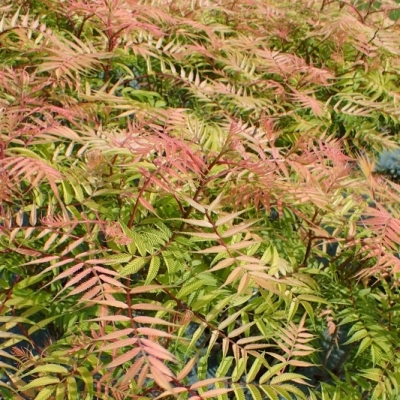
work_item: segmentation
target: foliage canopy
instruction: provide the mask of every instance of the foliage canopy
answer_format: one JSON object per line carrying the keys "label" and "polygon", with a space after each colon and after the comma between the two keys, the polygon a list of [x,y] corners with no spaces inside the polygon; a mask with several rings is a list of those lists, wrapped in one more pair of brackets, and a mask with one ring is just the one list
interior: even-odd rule
{"label": "foliage canopy", "polygon": [[[164,398],[191,399],[397,399],[400,395],[400,315],[399,302],[400,187],[396,182],[398,152],[384,153],[376,174],[374,164],[379,152],[398,149],[400,42],[397,2],[388,0],[372,1],[158,0],[4,0],[0,9],[0,277],[0,394],[6,399],[142,399]],[[37,339],[45,331],[49,335],[44,342]]]}

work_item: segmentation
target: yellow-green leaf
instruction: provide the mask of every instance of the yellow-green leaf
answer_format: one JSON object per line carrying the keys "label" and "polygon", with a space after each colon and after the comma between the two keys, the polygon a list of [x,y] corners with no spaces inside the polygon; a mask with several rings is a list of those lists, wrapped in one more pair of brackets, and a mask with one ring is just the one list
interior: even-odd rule
{"label": "yellow-green leaf", "polygon": [[54,400],[64,400],[65,398],[65,387],[63,383],[61,383],[57,386],[56,395],[56,399]]}
{"label": "yellow-green leaf", "polygon": [[45,386],[58,383],[60,382],[59,378],[55,377],[51,377],[45,376],[47,377],[42,377],[35,379],[26,385],[21,388],[22,391],[32,388],[43,386]]}
{"label": "yellow-green leaf", "polygon": [[154,256],[153,258],[152,256],[150,263],[147,277],[145,283],[145,284],[149,284],[157,275],[159,270],[160,264],[160,259],[158,256]]}
{"label": "yellow-green leaf", "polygon": [[138,257],[129,263],[118,272],[123,276],[133,274],[139,271],[146,264],[147,260],[146,258],[142,257]]}
{"label": "yellow-green leaf", "polygon": [[77,398],[77,385],[76,381],[74,377],[71,376],[67,378],[67,386],[68,400],[76,400]]}
{"label": "yellow-green leaf", "polygon": [[68,369],[58,364],[45,364],[47,365],[42,365],[35,368],[33,370],[28,372],[27,374],[23,375],[24,376],[30,375],[39,372],[51,373],[64,374],[68,374]]}
{"label": "yellow-green leaf", "polygon": [[260,369],[263,364],[262,360],[260,358],[256,358],[246,376],[246,383],[249,383],[253,381],[258,373]]}
{"label": "yellow-green leaf", "polygon": [[372,339],[368,336],[367,335],[361,342],[359,346],[358,350],[356,354],[356,358],[358,356],[366,350],[372,343]]}
{"label": "yellow-green leaf", "polygon": [[50,397],[53,393],[56,387],[54,386],[48,386],[41,390],[35,398],[35,400],[46,400],[50,398]]}

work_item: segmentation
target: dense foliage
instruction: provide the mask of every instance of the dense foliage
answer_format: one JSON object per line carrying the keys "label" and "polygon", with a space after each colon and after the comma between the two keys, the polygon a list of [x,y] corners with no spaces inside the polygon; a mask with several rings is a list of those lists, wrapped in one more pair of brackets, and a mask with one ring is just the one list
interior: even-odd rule
{"label": "dense foliage", "polygon": [[[0,266],[0,396],[6,399],[238,399],[397,399],[400,395],[400,310],[399,302],[400,187],[396,182],[400,169],[397,131],[399,127],[400,28],[395,0],[300,0],[284,2],[280,0],[2,0],[0,10]],[[377,168],[373,165],[383,151]]]}

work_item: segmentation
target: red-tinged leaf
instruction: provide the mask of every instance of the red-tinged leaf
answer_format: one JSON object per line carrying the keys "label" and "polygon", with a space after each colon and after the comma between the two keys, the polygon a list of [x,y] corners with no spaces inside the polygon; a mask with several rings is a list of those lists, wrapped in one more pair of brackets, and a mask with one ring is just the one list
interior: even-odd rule
{"label": "red-tinged leaf", "polygon": [[307,361],[295,360],[289,360],[287,364],[299,367],[310,367],[314,365],[313,363],[305,362]]}
{"label": "red-tinged leaf", "polygon": [[254,350],[264,349],[270,347],[271,347],[271,345],[263,344],[249,344],[251,345],[247,345],[243,348],[247,351]]}
{"label": "red-tinged leaf", "polygon": [[90,300],[91,299],[95,296],[101,291],[101,287],[100,286],[96,286],[83,295],[79,301],[82,302],[86,300]]}
{"label": "red-tinged leaf", "polygon": [[103,336],[95,339],[93,340],[97,341],[104,341],[116,339],[126,336],[132,333],[135,330],[132,328],[128,328],[120,330],[119,330]]}
{"label": "red-tinged leaf", "polygon": [[90,300],[93,302],[102,305],[104,305],[119,308],[124,309],[128,308],[128,305],[126,303],[119,301],[109,299],[111,300]]}
{"label": "red-tinged leaf", "polygon": [[244,271],[242,267],[236,267],[228,276],[224,284],[224,286],[228,285],[240,278],[244,273]]}
{"label": "red-tinged leaf", "polygon": [[145,360],[145,358],[140,356],[128,370],[125,374],[124,378],[121,383],[123,385],[127,383],[135,377],[138,373],[140,371],[143,369],[142,367]]}
{"label": "red-tinged leaf", "polygon": [[61,254],[61,256],[63,256],[67,254],[73,250],[85,241],[87,239],[84,237],[82,237],[69,244],[64,250]]}
{"label": "red-tinged leaf", "polygon": [[259,221],[260,220],[254,220],[247,223],[239,225],[237,225],[229,229],[222,234],[221,235],[222,238],[227,238],[235,235],[239,233],[247,230],[250,226]]}
{"label": "red-tinged leaf", "polygon": [[157,304],[150,304],[142,303],[140,304],[136,304],[131,306],[132,309],[135,310],[142,310],[157,311],[161,311],[169,313],[174,313],[178,314],[179,312],[173,309],[168,308],[161,306]]}
{"label": "red-tinged leaf", "polygon": [[257,341],[266,339],[264,338],[266,337],[259,335],[261,336],[255,336],[239,339],[236,343],[239,345],[256,342]]}
{"label": "red-tinged leaf", "polygon": [[170,377],[174,377],[174,375],[172,371],[158,358],[151,355],[150,354],[147,358],[150,363],[152,367],[157,368],[157,370],[161,372],[164,375]]}
{"label": "red-tinged leaf", "polygon": [[162,188],[166,193],[170,193],[171,191],[171,187],[168,186],[163,182],[159,179],[152,175],[150,179],[152,183],[160,188]]}
{"label": "red-tinged leaf", "polygon": [[213,384],[217,382],[221,382],[226,381],[229,379],[225,377],[222,378],[212,378],[206,379],[202,381],[199,381],[190,386],[191,391],[192,390],[206,386],[212,385]]}
{"label": "red-tinged leaf", "polygon": [[[85,257],[90,256],[96,255],[104,252],[102,251],[104,250],[99,250],[93,249],[91,250],[85,251],[76,255],[75,258],[77,259],[81,259]],[[85,260],[85,263],[89,263],[89,261],[94,261],[92,260]],[[92,262],[91,264],[93,264]]]}
{"label": "red-tinged leaf", "polygon": [[157,290],[161,291],[165,288],[169,288],[172,286],[153,285],[145,285],[143,286],[139,286],[132,289],[131,289],[130,293],[133,294],[143,293],[148,292],[153,290]]}
{"label": "red-tinged leaf", "polygon": [[156,211],[153,207],[147,200],[142,197],[139,197],[139,203],[149,211],[156,215],[157,217],[157,213]]}
{"label": "red-tinged leaf", "polygon": [[[68,276],[72,275],[77,271],[83,267],[84,263],[80,263],[76,265],[67,269],[67,270],[57,275],[51,282],[52,283],[53,283]],[[91,271],[86,271],[85,269],[83,276],[85,276]],[[75,283],[71,283],[69,286],[73,285]]]}
{"label": "red-tinged leaf", "polygon": [[150,367],[151,375],[155,382],[162,388],[168,391],[172,391],[172,387],[169,382],[170,380],[170,378],[161,373],[158,369],[154,367]]}
{"label": "red-tinged leaf", "polygon": [[187,224],[201,227],[212,228],[213,226],[210,222],[205,220],[189,219],[177,219],[184,222]]}
{"label": "red-tinged leaf", "polygon": [[208,206],[208,210],[210,213],[216,209],[219,205],[225,193],[221,192],[222,193],[219,193],[215,200]]}
{"label": "red-tinged leaf", "polygon": [[165,361],[165,360],[173,362],[176,362],[176,358],[171,354],[160,353],[159,351],[152,347],[143,346],[142,348],[144,352],[145,352],[149,355],[151,355],[160,359],[161,360]]}
{"label": "red-tinged leaf", "polygon": [[255,321],[248,323],[241,326],[235,329],[228,334],[228,338],[232,338],[235,337],[248,330],[250,331],[250,327],[254,325],[257,322]]}
{"label": "red-tinged leaf", "polygon": [[51,269],[57,268],[65,265],[66,264],[70,263],[76,259],[74,258],[69,258],[60,261],[54,264],[53,264],[44,270],[43,273]]}
{"label": "red-tinged leaf", "polygon": [[163,337],[174,338],[178,338],[174,336],[163,331],[152,328],[142,327],[141,327],[137,329],[137,332],[144,335],[158,337]]}
{"label": "red-tinged leaf", "polygon": [[40,258],[29,262],[21,265],[25,266],[37,264],[40,264],[52,261],[60,258],[59,256],[50,256],[42,258]]}
{"label": "red-tinged leaf", "polygon": [[240,261],[244,261],[249,263],[252,264],[263,264],[263,261],[255,257],[245,255],[241,255],[236,258],[236,259]]}
{"label": "red-tinged leaf", "polygon": [[276,353],[268,352],[265,353],[268,354],[275,358],[283,363],[287,362],[286,361],[286,359],[282,356]]}
{"label": "red-tinged leaf", "polygon": [[229,339],[226,337],[225,336],[222,340],[222,357],[225,358],[228,353],[229,347]]}
{"label": "red-tinged leaf", "polygon": [[308,92],[309,93],[304,92],[300,92],[292,88],[293,92],[294,93],[289,93],[290,97],[292,97],[294,101],[299,102],[303,109],[310,108],[316,116],[320,116],[322,115],[324,111],[324,107],[323,103],[317,100],[317,99],[311,96],[313,95],[312,91]]}
{"label": "red-tinged leaf", "polygon": [[213,246],[209,248],[197,251],[192,252],[195,253],[204,254],[215,253],[219,253],[224,252],[227,250],[227,246],[221,245],[217,245],[219,246]]}
{"label": "red-tinged leaf", "polygon": [[246,211],[247,210],[242,210],[242,211],[227,215],[218,219],[215,224],[216,227],[218,227],[236,218],[240,215]]}
{"label": "red-tinged leaf", "polygon": [[142,350],[138,347],[127,352],[116,358],[110,363],[107,366],[107,368],[114,368],[126,362],[130,361],[136,357],[141,351]]}
{"label": "red-tinged leaf", "polygon": [[177,381],[182,381],[193,369],[196,364],[198,359],[198,355],[196,355],[196,356],[189,360],[181,371],[180,371],[176,377]]}
{"label": "red-tinged leaf", "polygon": [[253,245],[261,242],[261,240],[256,240],[258,241],[244,241],[232,244],[229,244],[228,247],[229,249],[233,249],[236,250],[252,246]]}
{"label": "red-tinged leaf", "polygon": [[63,260],[52,265],[51,265],[44,270],[39,273],[39,275],[45,274],[47,272],[64,265],[76,260],[73,258],[69,258],[65,260]]}
{"label": "red-tinged leaf", "polygon": [[95,351],[99,352],[111,350],[113,350],[126,347],[127,346],[132,346],[132,345],[137,343],[139,339],[137,338],[128,338],[126,339],[121,339],[103,346],[97,350]]}
{"label": "red-tinged leaf", "polygon": [[311,354],[316,351],[314,350],[310,351],[293,351],[291,354],[294,356],[306,356]]}
{"label": "red-tinged leaf", "polygon": [[219,262],[213,267],[208,271],[212,272],[210,271],[215,271],[229,267],[231,265],[235,262],[235,258],[229,258],[222,260]]}
{"label": "red-tinged leaf", "polygon": [[151,347],[153,348],[161,354],[165,354],[170,355],[172,354],[166,349],[156,342],[153,341],[145,338],[141,338],[140,341],[144,346]]}
{"label": "red-tinged leaf", "polygon": [[146,365],[143,365],[141,370],[140,371],[136,380],[136,387],[140,389],[141,388],[142,388],[146,380],[149,376],[149,371],[150,367],[148,364],[144,364]]}
{"label": "red-tinged leaf", "polygon": [[110,284],[111,285],[115,286],[126,289],[126,286],[120,282],[114,279],[109,277],[109,276],[102,274],[99,277],[101,280],[105,282]]}
{"label": "red-tinged leaf", "polygon": [[59,236],[59,233],[53,233],[46,241],[44,245],[43,244],[43,249],[44,251],[48,251],[51,246],[54,242]]}
{"label": "red-tinged leaf", "polygon": [[87,290],[92,287],[92,286],[98,282],[98,278],[96,277],[92,277],[92,278],[82,284],[73,290],[69,293],[68,293],[67,297],[75,295]]}
{"label": "red-tinged leaf", "polygon": [[237,291],[238,294],[242,294],[245,290],[246,291],[250,283],[251,279],[250,275],[247,273],[245,273],[242,277],[239,283]]}
{"label": "red-tinged leaf", "polygon": [[134,317],[133,320],[138,323],[151,324],[158,324],[170,326],[177,326],[179,325],[171,323],[168,321],[166,321],[160,318],[155,317],[141,316],[136,316],[138,317]]}
{"label": "red-tinged leaf", "polygon": [[282,294],[280,290],[272,283],[268,282],[263,279],[258,278],[251,274],[253,277],[254,282],[262,288],[272,292],[278,295],[278,296],[282,296]]}
{"label": "red-tinged leaf", "polygon": [[[90,269],[88,269],[81,271],[81,272],[66,283],[63,289],[64,290],[68,288],[81,281],[85,277],[89,274],[91,273]],[[57,277],[52,281],[56,281],[58,277]],[[96,281],[98,280],[96,276]]]}
{"label": "red-tinged leaf", "polygon": [[214,398],[220,395],[228,393],[232,391],[234,389],[226,388],[218,388],[220,389],[215,389],[211,390],[201,393],[201,397],[202,399],[209,398]]}
{"label": "red-tinged leaf", "polygon": [[[96,266],[93,267],[93,269],[101,273],[114,276],[121,277],[121,275],[117,272],[113,270],[112,270],[102,267],[96,265]],[[84,262],[88,263],[87,261]]]}
{"label": "red-tinged leaf", "polygon": [[181,196],[185,201],[191,205],[191,206],[199,211],[204,214],[206,210],[205,207],[198,203],[192,199],[190,198],[185,196]]}

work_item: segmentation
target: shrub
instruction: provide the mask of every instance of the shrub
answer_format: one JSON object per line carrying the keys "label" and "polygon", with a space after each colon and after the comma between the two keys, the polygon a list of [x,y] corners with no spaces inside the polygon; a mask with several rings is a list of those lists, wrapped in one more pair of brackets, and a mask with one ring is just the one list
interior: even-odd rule
{"label": "shrub", "polygon": [[0,10],[4,15],[0,23],[0,223],[0,351],[3,380],[0,390],[5,399],[149,399],[153,398],[204,399],[212,398],[293,399],[397,399],[399,395],[399,289],[399,185],[375,172],[374,161],[381,150],[397,152],[399,36],[395,1],[298,1],[294,2],[241,0],[231,1],[41,0],[4,0]]}

